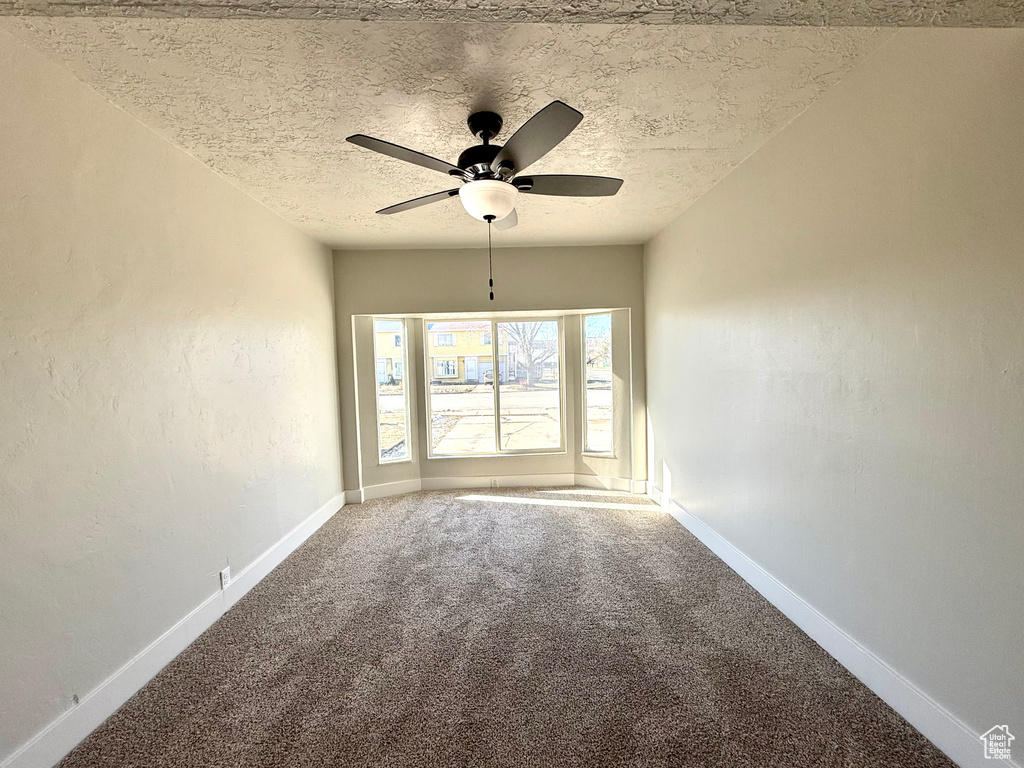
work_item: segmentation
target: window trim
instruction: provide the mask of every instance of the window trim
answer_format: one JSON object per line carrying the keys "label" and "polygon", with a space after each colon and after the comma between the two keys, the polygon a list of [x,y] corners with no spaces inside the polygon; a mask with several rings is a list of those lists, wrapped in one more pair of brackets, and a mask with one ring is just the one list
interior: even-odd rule
{"label": "window trim", "polygon": [[[594,458],[613,459],[618,458],[615,448],[616,421],[615,416],[615,395],[614,380],[615,358],[613,340],[614,312],[610,311],[593,312],[580,315],[581,390],[582,440],[580,455]],[[609,371],[611,375],[610,385],[611,401],[611,447],[609,451],[597,451],[589,449],[587,433],[588,429],[587,402],[587,349],[586,322],[589,317],[605,316],[609,317],[609,337],[611,364]]]}
{"label": "window trim", "polygon": [[[424,384],[427,459],[467,459],[490,458],[525,455],[559,455],[567,453],[567,436],[565,368],[565,339],[563,317],[559,315],[541,315],[524,318],[502,318],[499,314],[484,318],[469,316],[453,318],[447,315],[443,320],[435,320],[429,316],[422,317],[424,335],[429,334],[428,324],[432,322],[455,321],[490,321],[493,381],[492,390],[494,401],[495,439],[494,453],[435,454],[432,445],[432,414],[430,390],[430,380],[442,377],[426,375]],[[557,330],[559,377],[559,447],[549,446],[533,449],[502,449],[500,445],[501,436],[500,389],[501,370],[499,353],[501,348],[497,327],[500,323],[517,321],[540,322],[555,322]],[[429,349],[424,348],[425,370],[432,371],[431,360],[436,357],[429,354]],[[506,359],[506,372],[510,363]]]}
{"label": "window trim", "polygon": [[[414,444],[410,392],[409,383],[406,374],[409,369],[407,353],[408,343],[408,326],[406,318],[379,318],[371,315],[371,326],[375,364],[373,368],[373,381],[375,405],[376,451],[378,466],[406,463],[413,461]],[[382,358],[377,356],[376,344],[377,340],[376,324],[379,320],[401,323],[401,334],[404,342],[401,346],[402,379],[403,385],[406,451],[404,457],[385,459],[381,456],[382,443],[380,429],[380,396],[376,360],[388,360],[388,355]],[[391,356],[392,362],[400,356]]]}
{"label": "window trim", "polygon": [[[448,331],[441,332],[434,332],[434,347],[455,347],[457,346],[454,332]],[[440,339],[442,336],[451,338],[451,343],[441,343]]]}

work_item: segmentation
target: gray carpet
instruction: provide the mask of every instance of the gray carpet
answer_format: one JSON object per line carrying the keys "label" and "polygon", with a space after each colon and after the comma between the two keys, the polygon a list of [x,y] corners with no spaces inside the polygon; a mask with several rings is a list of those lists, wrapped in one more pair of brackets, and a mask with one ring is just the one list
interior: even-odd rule
{"label": "gray carpet", "polygon": [[[642,498],[596,492],[537,490],[424,492],[345,508],[63,761],[64,768],[107,766],[558,766],[952,766],[951,762],[668,516]],[[588,506],[577,502],[623,505],[628,509]],[[492,498],[467,502],[468,493]]]}

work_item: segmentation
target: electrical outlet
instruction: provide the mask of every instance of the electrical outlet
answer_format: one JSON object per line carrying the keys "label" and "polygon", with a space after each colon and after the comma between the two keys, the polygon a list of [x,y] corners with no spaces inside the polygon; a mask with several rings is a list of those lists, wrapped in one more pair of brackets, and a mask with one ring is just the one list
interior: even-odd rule
{"label": "electrical outlet", "polygon": [[219,574],[220,578],[220,584],[222,590],[226,588],[231,580],[230,565],[221,570]]}
{"label": "electrical outlet", "polygon": [[490,487],[493,488],[498,488],[499,486],[499,482],[497,478],[491,478],[490,481]]}

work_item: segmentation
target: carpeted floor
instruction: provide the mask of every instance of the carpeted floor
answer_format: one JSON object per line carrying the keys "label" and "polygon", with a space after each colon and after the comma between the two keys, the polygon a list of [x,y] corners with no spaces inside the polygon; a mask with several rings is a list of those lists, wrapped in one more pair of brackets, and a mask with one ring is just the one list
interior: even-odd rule
{"label": "carpeted floor", "polygon": [[212,767],[331,766],[952,766],[951,762],[660,509],[639,497],[575,489],[511,490],[416,493],[345,508],[63,761],[62,766]]}

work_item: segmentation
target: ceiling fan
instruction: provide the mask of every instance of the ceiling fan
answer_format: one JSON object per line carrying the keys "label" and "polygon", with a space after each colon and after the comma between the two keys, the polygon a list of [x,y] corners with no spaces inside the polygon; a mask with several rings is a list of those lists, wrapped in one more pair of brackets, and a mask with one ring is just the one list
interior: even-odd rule
{"label": "ceiling fan", "polygon": [[557,99],[539,111],[517,130],[504,145],[490,144],[503,125],[503,118],[494,112],[484,111],[471,114],[467,121],[470,131],[483,142],[463,151],[455,165],[395,144],[361,134],[349,136],[346,141],[382,154],[447,174],[460,180],[462,186],[427,195],[381,209],[376,213],[393,214],[459,196],[467,212],[478,220],[492,222],[497,229],[509,229],[518,223],[515,208],[519,193],[576,197],[609,196],[616,194],[624,181],[615,178],[577,175],[518,175],[556,146],[573,131],[583,118],[582,114]]}

